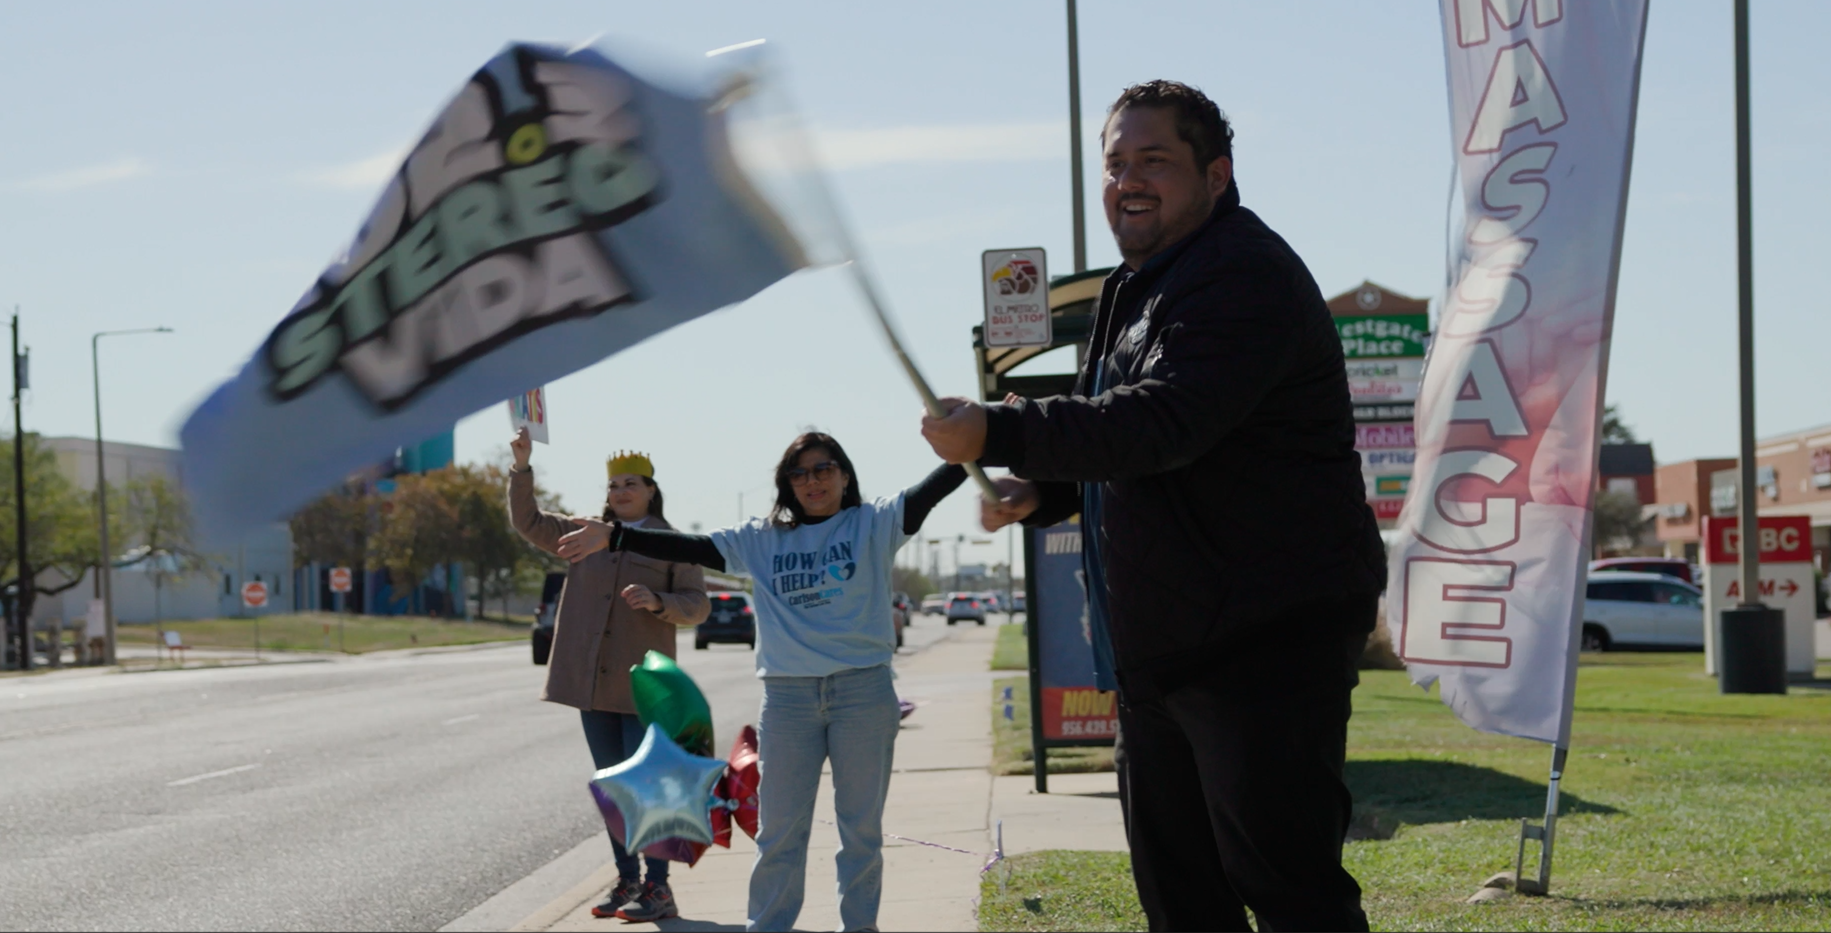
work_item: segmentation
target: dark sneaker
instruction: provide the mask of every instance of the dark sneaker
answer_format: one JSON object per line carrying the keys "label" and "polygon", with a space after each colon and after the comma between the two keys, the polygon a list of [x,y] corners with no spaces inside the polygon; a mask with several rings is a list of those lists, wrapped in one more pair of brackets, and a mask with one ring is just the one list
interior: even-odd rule
{"label": "dark sneaker", "polygon": [[629,922],[651,922],[678,917],[678,910],[670,888],[665,882],[659,883],[651,881],[646,883],[640,896],[632,903],[626,905],[615,915]]}
{"label": "dark sneaker", "polygon": [[592,916],[600,918],[609,918],[619,916],[620,909],[637,901],[642,895],[644,891],[641,880],[633,878],[619,879],[616,886],[612,888],[604,901],[592,908]]}

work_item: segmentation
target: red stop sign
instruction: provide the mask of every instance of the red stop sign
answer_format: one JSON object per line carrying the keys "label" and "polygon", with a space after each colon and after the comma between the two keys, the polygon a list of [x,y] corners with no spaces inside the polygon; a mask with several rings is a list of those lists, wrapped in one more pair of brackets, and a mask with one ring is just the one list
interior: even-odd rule
{"label": "red stop sign", "polygon": [[347,567],[332,567],[329,572],[329,587],[331,591],[338,593],[347,593],[351,591],[352,585],[351,569]]}
{"label": "red stop sign", "polygon": [[268,592],[264,583],[259,581],[244,583],[241,592],[244,605],[251,608],[259,608],[265,605],[268,599]]}

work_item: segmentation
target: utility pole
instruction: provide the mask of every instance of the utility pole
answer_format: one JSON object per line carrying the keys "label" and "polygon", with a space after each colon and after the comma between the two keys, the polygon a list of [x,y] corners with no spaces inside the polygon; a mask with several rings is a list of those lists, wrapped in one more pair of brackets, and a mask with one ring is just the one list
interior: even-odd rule
{"label": "utility pole", "polygon": [[958,534],[954,543],[953,554],[954,580],[955,585],[954,589],[956,592],[961,590],[960,549],[965,540],[964,534]]}
{"label": "utility pole", "polygon": [[1073,241],[1073,271],[1077,274],[1087,269],[1082,143],[1080,88],[1078,60],[1078,18],[1075,0],[1066,0],[1067,24],[1070,147],[1072,184],[1071,199]]}
{"label": "utility pole", "polygon": [[22,428],[22,398],[25,374],[22,369],[19,339],[19,317],[17,306],[12,320],[13,394],[14,434],[15,510],[17,561],[17,579],[13,602],[13,613],[19,645],[19,666],[21,670],[30,670],[32,666],[32,644],[29,619],[25,616],[26,590],[32,583],[28,569],[27,546],[27,525],[24,445],[25,439]]}

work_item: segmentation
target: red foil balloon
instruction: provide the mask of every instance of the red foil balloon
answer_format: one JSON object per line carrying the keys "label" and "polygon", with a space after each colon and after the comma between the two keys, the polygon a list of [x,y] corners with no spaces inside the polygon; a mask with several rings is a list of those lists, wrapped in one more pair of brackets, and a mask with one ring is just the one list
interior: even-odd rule
{"label": "red foil balloon", "polygon": [[[753,840],[758,833],[758,788],[760,784],[758,738],[754,727],[746,725],[736,737],[729,756],[727,769],[715,792],[722,798],[737,803],[736,809],[731,810],[727,819],[735,822]],[[719,826],[718,814],[714,813],[714,829]],[[726,831],[728,837],[729,829],[727,824]]]}

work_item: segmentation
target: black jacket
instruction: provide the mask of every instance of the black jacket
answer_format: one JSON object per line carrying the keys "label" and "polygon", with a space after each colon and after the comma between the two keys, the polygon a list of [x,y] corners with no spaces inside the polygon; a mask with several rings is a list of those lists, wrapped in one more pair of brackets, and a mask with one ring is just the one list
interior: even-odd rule
{"label": "black jacket", "polygon": [[[1135,276],[1123,267],[1105,280],[1089,346],[1074,394],[988,407],[987,466],[1006,466],[1041,485],[1043,504],[1027,523],[1050,525],[1082,510],[1078,483],[1104,482],[1103,552],[1116,665],[1122,689],[1171,690],[1209,668],[1218,655],[1261,634],[1267,621],[1308,603],[1374,595],[1385,586],[1384,554],[1373,513],[1366,503],[1340,338],[1317,286],[1299,256],[1240,201],[1231,186],[1204,227]],[[1090,398],[1094,373],[1110,356],[1117,372],[1106,392]],[[1316,618],[1317,638],[1339,635],[1341,619]],[[1121,314],[1140,307],[1143,313],[1128,324]]]}

